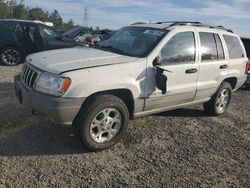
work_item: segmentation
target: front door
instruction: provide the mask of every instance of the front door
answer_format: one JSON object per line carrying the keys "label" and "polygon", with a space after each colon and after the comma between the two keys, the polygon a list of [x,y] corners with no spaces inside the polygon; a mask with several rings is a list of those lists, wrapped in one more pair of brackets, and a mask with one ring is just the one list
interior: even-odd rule
{"label": "front door", "polygon": [[146,93],[147,97],[144,111],[163,109],[181,104],[192,102],[194,99],[196,91],[196,86],[199,70],[199,65],[196,60],[197,59],[196,50],[196,41],[195,32],[187,30],[182,32],[174,33],[171,34],[172,36],[160,50],[159,55],[157,58],[161,68],[165,70],[163,74],[167,77],[166,86],[166,93],[162,92],[161,90],[156,87],[156,68],[153,67],[152,62],[148,62],[148,69],[146,87]]}

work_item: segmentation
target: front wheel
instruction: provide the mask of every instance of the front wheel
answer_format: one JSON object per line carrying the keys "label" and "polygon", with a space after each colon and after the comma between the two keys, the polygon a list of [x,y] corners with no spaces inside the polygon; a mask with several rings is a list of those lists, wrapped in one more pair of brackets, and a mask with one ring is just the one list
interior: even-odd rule
{"label": "front wheel", "polygon": [[115,144],[121,139],[125,132],[127,128],[129,119],[129,114],[128,109],[124,102],[119,98],[115,96],[111,95],[96,95],[93,99],[83,106],[77,117],[76,122],[76,132],[82,141],[85,146],[90,150],[95,151],[103,150],[111,147]]}
{"label": "front wheel", "polygon": [[18,49],[14,47],[11,46],[3,48],[0,52],[0,59],[3,64],[9,66],[14,66],[19,64],[22,63],[23,59],[23,55],[21,51]]}
{"label": "front wheel", "polygon": [[212,97],[209,101],[203,104],[205,112],[211,115],[217,116],[225,113],[228,108],[231,99],[232,89],[232,88],[230,84],[226,82],[223,82],[217,91]]}

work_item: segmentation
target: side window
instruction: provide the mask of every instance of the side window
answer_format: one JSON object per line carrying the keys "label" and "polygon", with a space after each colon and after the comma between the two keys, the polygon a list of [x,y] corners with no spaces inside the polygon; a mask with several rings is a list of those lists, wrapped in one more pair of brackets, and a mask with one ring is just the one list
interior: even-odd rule
{"label": "side window", "polygon": [[225,59],[225,56],[222,44],[221,40],[218,34],[215,34],[215,38],[216,42],[217,50],[218,59]]}
{"label": "side window", "polygon": [[18,23],[16,26],[15,30],[15,34],[17,38],[18,41],[22,40],[24,36],[24,32],[22,26]]}
{"label": "side window", "polygon": [[201,47],[201,51],[202,61],[212,60],[216,60],[218,59],[217,54],[217,48],[215,38],[213,33],[201,32],[199,33],[200,37]]}
{"label": "side window", "polygon": [[56,38],[54,37],[58,36],[57,32],[53,30],[53,29],[46,26],[44,26],[40,25],[39,27],[40,33],[43,39],[44,38]]}
{"label": "side window", "polygon": [[160,56],[160,63],[162,64],[175,63],[190,62],[194,62],[195,60],[195,42],[194,33],[192,32],[181,32],[172,37],[163,48],[161,51]]}
{"label": "side window", "polygon": [[34,26],[30,26],[29,30],[29,34],[28,32],[30,38],[33,43],[35,42],[35,34],[36,28]]}
{"label": "side window", "polygon": [[227,35],[223,35],[224,38],[228,49],[229,54],[229,58],[232,59],[240,58],[244,57],[244,52],[239,40],[237,37]]}

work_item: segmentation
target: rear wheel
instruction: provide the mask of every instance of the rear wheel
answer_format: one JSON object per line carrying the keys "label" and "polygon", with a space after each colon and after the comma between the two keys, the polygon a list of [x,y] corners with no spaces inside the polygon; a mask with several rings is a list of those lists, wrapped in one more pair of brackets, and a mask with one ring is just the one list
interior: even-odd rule
{"label": "rear wheel", "polygon": [[119,98],[115,96],[111,95],[96,95],[93,99],[83,106],[77,117],[76,122],[76,133],[83,143],[88,149],[93,151],[97,151],[109,148],[115,144],[121,139],[125,132],[127,128],[129,119],[129,113],[127,107],[123,101]]}
{"label": "rear wheel", "polygon": [[211,115],[213,115],[217,116],[225,113],[228,108],[229,104],[231,99],[232,89],[230,84],[226,82],[223,82],[217,91],[212,97],[209,101],[203,104],[205,112]]}
{"label": "rear wheel", "polygon": [[6,47],[1,50],[0,55],[0,59],[3,64],[9,66],[14,66],[19,64],[22,63],[23,59],[23,55],[21,51],[15,47],[8,46],[10,47]]}

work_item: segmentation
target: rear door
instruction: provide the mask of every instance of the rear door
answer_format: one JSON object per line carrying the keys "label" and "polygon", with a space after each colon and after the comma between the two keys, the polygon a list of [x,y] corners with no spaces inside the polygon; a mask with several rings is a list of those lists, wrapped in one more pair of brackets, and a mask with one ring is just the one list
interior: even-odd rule
{"label": "rear door", "polygon": [[225,56],[225,44],[223,44],[222,40],[222,36],[217,33],[213,32],[207,32],[207,30],[201,31],[203,30],[199,30],[198,34],[199,40],[200,41],[199,45],[200,51],[199,49],[200,70],[197,85],[197,93],[195,99],[195,100],[199,100],[211,97],[216,91],[219,86],[219,85],[224,79],[228,77],[228,71],[229,63]]}
{"label": "rear door", "polygon": [[33,53],[38,51],[37,40],[36,36],[35,38],[35,33],[37,32],[37,28],[36,24],[25,22],[21,22],[17,24],[15,32],[16,36],[19,36],[19,42],[23,49],[25,49],[26,53],[29,54]]}

